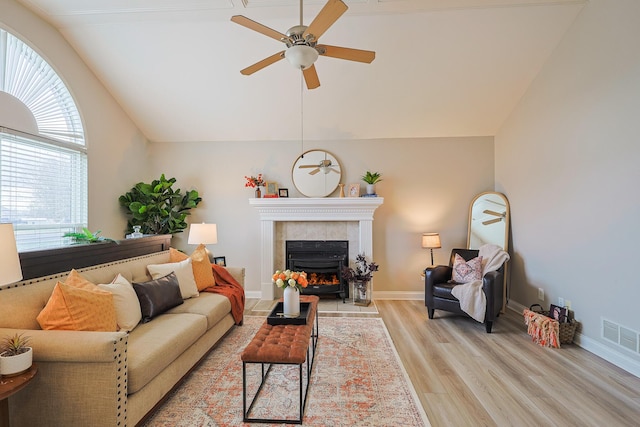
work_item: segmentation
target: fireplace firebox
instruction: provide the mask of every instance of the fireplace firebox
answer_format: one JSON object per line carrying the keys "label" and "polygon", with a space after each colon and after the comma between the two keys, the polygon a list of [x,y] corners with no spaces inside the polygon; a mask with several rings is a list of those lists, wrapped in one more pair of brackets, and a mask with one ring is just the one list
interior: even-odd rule
{"label": "fireplace firebox", "polygon": [[345,302],[349,295],[348,285],[342,277],[342,268],[348,264],[348,241],[336,240],[287,240],[285,244],[287,268],[294,271],[306,271],[309,285],[302,290],[302,294],[323,295],[334,294]]}

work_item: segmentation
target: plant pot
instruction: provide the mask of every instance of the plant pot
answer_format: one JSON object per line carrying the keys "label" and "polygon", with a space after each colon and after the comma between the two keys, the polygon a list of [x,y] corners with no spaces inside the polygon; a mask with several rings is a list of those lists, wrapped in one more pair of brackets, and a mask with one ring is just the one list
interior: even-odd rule
{"label": "plant pot", "polygon": [[28,351],[14,356],[5,356],[6,351],[0,355],[0,374],[3,376],[15,376],[27,371],[31,367],[33,352],[31,347],[28,347]]}
{"label": "plant pot", "polygon": [[375,190],[376,184],[367,184],[366,187],[366,193],[370,195],[376,194]]}

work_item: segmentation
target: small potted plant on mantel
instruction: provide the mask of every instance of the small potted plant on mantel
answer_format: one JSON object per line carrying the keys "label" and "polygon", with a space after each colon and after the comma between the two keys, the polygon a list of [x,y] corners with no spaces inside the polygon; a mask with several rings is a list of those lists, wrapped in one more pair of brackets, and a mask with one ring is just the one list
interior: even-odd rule
{"label": "small potted plant on mantel", "polygon": [[366,194],[372,196],[376,194],[375,186],[378,182],[382,181],[381,173],[368,171],[360,178],[367,184],[366,189]]}
{"label": "small potted plant on mantel", "polygon": [[17,333],[15,335],[5,337],[0,345],[0,374],[3,376],[11,376],[18,375],[28,370],[32,365],[32,360],[33,352],[32,347],[28,347],[30,338]]}

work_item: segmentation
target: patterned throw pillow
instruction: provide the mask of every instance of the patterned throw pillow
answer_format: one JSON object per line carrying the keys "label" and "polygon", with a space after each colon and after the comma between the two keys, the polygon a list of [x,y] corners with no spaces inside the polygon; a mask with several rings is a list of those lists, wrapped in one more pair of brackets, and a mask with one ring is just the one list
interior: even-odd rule
{"label": "patterned throw pillow", "polygon": [[453,275],[452,279],[457,283],[466,283],[478,280],[482,280],[482,257],[476,257],[466,262],[459,254],[455,254],[453,269]]}
{"label": "patterned throw pillow", "polygon": [[109,331],[117,331],[116,313],[112,294],[99,288],[79,275],[76,271],[72,270],[65,282],[58,282],[55,287],[46,305],[36,318],[43,330]]}

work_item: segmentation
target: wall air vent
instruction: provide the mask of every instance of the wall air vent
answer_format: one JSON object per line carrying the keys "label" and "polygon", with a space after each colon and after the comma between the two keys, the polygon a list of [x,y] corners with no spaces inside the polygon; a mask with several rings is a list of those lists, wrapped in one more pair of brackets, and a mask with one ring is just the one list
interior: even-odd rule
{"label": "wall air vent", "polygon": [[640,353],[640,333],[625,327],[609,320],[602,319],[602,337],[607,340],[612,342],[625,349]]}

